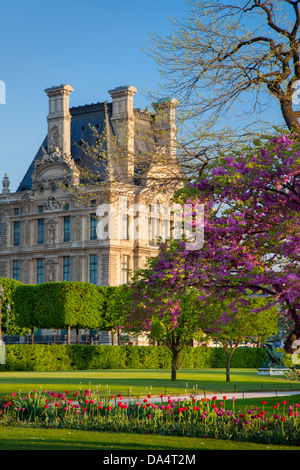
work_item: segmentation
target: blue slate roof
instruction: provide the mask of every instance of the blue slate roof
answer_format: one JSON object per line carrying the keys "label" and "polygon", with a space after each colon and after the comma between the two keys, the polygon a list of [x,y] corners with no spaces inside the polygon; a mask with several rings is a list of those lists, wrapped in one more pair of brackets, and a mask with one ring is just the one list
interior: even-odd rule
{"label": "blue slate roof", "polygon": [[[106,178],[106,161],[102,159],[97,166],[94,160],[84,152],[84,141],[90,146],[96,145],[97,137],[91,127],[95,127],[99,135],[103,134],[105,130],[105,121],[110,119],[112,111],[112,104],[107,102],[74,107],[70,108],[71,120],[71,155],[75,163],[80,167],[85,167],[91,170],[95,169],[95,174],[97,171],[97,181],[102,180]],[[28,169],[17,190],[19,192],[32,189],[32,177],[34,170],[36,160],[42,158],[42,147],[47,148],[47,135],[43,142]]]}

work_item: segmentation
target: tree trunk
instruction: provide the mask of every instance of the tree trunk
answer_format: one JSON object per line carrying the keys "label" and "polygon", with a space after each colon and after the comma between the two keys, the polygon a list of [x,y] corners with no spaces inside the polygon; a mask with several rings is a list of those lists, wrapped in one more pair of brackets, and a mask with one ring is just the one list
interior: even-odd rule
{"label": "tree trunk", "polygon": [[80,329],[76,328],[76,342],[78,346],[79,344],[79,330]]}
{"label": "tree trunk", "polygon": [[70,345],[71,343],[71,328],[68,324],[67,331],[67,344]]}
{"label": "tree trunk", "polygon": [[231,358],[236,348],[238,347],[239,343],[239,341],[234,347],[229,349],[226,347],[224,347],[224,348],[226,355],[226,382],[230,382],[230,364]]}
{"label": "tree trunk", "polygon": [[171,379],[173,381],[175,381],[177,377],[178,359],[178,353],[177,349],[172,349],[172,362]]}
{"label": "tree trunk", "polygon": [[114,332],[115,334],[114,330],[111,330],[111,344],[114,345]]}
{"label": "tree trunk", "polygon": [[292,107],[292,103],[290,97],[289,99],[283,98],[285,99],[280,99],[280,103],[282,114],[287,125],[289,129],[290,130],[294,130],[298,133],[300,133],[300,125],[298,121],[298,117],[296,112],[294,111]]}
{"label": "tree trunk", "polygon": [[34,330],[32,327],[31,332],[31,344],[34,344]]}
{"label": "tree trunk", "polygon": [[230,363],[231,355],[227,350],[226,352],[226,382],[230,382]]}

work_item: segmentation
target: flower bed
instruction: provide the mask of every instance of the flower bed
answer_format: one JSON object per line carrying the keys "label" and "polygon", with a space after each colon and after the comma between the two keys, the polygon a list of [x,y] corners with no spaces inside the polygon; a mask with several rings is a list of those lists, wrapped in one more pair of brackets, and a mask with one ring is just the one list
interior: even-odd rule
{"label": "flower bed", "polygon": [[39,392],[35,391],[24,396],[14,393],[9,396],[3,397],[0,403],[0,425],[29,425],[44,428],[69,428],[73,429],[156,434],[185,436],[205,438],[227,439],[251,442],[285,445],[300,445],[300,419],[298,411],[300,404],[287,406],[284,400],[274,406],[272,413],[265,411],[266,401],[261,401],[261,407],[249,407],[244,410],[235,408],[235,399],[227,400],[225,396],[218,400],[217,397],[200,399],[195,397],[172,399],[162,395],[158,400],[148,396],[138,401],[125,399],[120,395],[113,397],[100,398],[99,393],[87,390],[70,394],[68,390],[62,394],[44,390]]}

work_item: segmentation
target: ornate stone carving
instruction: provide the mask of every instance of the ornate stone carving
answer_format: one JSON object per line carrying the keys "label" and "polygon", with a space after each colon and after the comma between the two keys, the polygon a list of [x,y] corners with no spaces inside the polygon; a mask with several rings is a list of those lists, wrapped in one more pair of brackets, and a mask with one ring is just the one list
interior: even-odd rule
{"label": "ornate stone carving", "polygon": [[50,196],[47,200],[45,209],[48,210],[55,210],[60,209],[61,205],[53,196]]}
{"label": "ornate stone carving", "polygon": [[[43,146],[42,149],[42,158],[41,158],[35,162],[35,168],[32,179],[33,179],[33,189],[36,190],[42,183],[45,187],[49,187],[53,182],[58,183],[62,183],[66,185],[74,185],[79,183],[79,171],[75,163],[71,157],[72,155],[64,154],[58,146],[50,146],[47,151]],[[53,173],[48,175],[49,169],[53,164]],[[58,167],[61,166],[61,169]]]}
{"label": "ornate stone carving", "polygon": [[49,282],[53,282],[54,280],[54,270],[53,266],[49,266],[48,271],[48,280]]}
{"label": "ornate stone carving", "polygon": [[53,225],[50,225],[49,229],[49,233],[48,240],[49,238],[49,243],[54,243],[55,241],[55,229]]}
{"label": "ornate stone carving", "polygon": [[10,181],[7,175],[7,173],[5,173],[5,174],[2,181],[2,192],[3,194],[7,194],[10,193]]}
{"label": "ornate stone carving", "polygon": [[55,125],[51,130],[51,140],[54,146],[57,146],[58,144],[59,135],[59,131],[57,127]]}

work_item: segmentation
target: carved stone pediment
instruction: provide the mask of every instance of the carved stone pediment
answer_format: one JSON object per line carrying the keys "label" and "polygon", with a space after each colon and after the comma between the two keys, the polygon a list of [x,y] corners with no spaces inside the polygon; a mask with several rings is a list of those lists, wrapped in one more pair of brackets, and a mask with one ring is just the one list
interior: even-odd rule
{"label": "carved stone pediment", "polygon": [[65,154],[56,146],[52,146],[46,151],[42,146],[42,158],[35,161],[35,167],[32,178],[33,182],[33,189],[36,190],[42,185],[48,187],[52,184],[61,183],[68,185],[76,185],[79,181],[79,175],[80,173],[76,165],[70,155]]}

